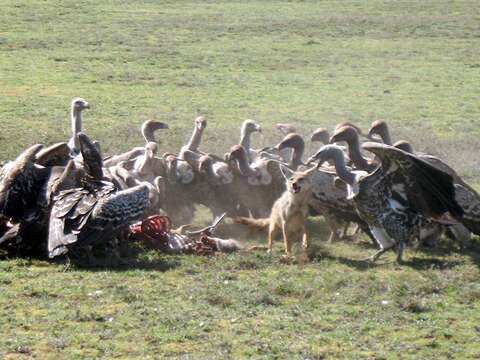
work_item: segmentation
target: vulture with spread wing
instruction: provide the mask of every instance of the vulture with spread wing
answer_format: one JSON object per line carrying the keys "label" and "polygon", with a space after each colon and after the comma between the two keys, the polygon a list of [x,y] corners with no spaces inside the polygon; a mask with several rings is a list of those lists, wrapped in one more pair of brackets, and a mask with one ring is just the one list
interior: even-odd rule
{"label": "vulture with spread wing", "polygon": [[[462,208],[464,212],[462,223],[468,230],[477,235],[480,235],[480,195],[458,175],[456,171],[443,160],[433,155],[422,153],[415,153],[416,156],[438,169],[452,176],[454,180],[455,192],[455,197],[457,202]],[[384,120],[378,120],[373,122],[368,135],[369,137],[378,136],[386,145],[391,145],[392,140],[388,125]],[[408,152],[413,153],[413,147],[407,142],[402,140],[397,142],[393,145]]]}
{"label": "vulture with spread wing", "polygon": [[149,204],[149,186],[142,184],[119,192],[112,183],[104,179],[101,155],[87,136],[79,132],[78,137],[85,167],[83,176],[81,180],[82,186],[61,191],[54,196],[49,225],[48,248],[49,256],[54,257],[66,253],[72,248],[78,246],[86,246],[103,240],[112,239],[130,224],[140,219]]}
{"label": "vulture with spread wing", "polygon": [[362,219],[367,222],[371,232],[379,245],[380,249],[371,259],[375,260],[387,250],[396,247],[397,251],[397,261],[401,262],[404,248],[411,240],[419,237],[420,229],[429,221],[452,222],[452,217],[457,220],[461,220],[464,212],[455,199],[455,187],[451,176],[413,155],[391,146],[369,142],[363,145],[364,149],[375,154],[381,162],[380,166],[372,173],[354,173],[346,168],[342,150],[333,144],[322,147],[314,158],[322,163],[330,159],[334,161],[337,174],[348,186],[349,192],[349,198],[352,198]]}

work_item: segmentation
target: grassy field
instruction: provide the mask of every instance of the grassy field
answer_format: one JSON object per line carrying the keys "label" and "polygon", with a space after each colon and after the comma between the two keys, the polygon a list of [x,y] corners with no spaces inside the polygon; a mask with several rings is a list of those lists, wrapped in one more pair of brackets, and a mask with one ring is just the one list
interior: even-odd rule
{"label": "grassy field", "polygon": [[[201,114],[209,119],[204,148],[222,153],[237,141],[239,123],[246,118],[258,119],[267,134],[254,140],[257,147],[280,139],[271,126],[277,122],[293,122],[306,134],[312,129],[349,119],[366,128],[373,119],[384,118],[392,125],[394,139],[409,138],[418,149],[441,154],[474,185],[480,185],[480,88],[480,8],[477,1],[227,1],[64,1],[0,0],[0,160],[14,158],[28,143],[64,141],[69,135],[69,102],[75,96],[85,97],[92,105],[84,120],[87,133],[99,140],[106,155],[141,144],[138,128],[146,118],[158,119],[171,124],[167,135],[161,138],[162,150],[176,150],[187,137],[194,117]],[[374,251],[365,241],[326,244],[321,219],[311,223],[317,253],[310,264],[280,265],[280,243],[273,257],[260,253],[205,258],[163,256],[152,252],[143,253],[132,268],[63,271],[63,266],[40,261],[12,260],[0,261],[0,356],[6,358],[205,358],[246,358],[313,359],[334,358],[480,358],[480,248],[477,238],[463,250],[442,245],[436,250],[407,251],[407,264],[401,267],[393,263],[393,255],[387,255],[377,266],[367,267],[361,260]],[[248,241],[264,243],[264,237]]]}

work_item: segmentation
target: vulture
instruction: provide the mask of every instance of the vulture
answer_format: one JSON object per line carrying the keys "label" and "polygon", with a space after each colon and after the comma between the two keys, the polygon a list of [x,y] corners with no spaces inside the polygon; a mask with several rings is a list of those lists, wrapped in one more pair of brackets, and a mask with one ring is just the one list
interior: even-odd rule
{"label": "vulture", "polygon": [[251,149],[251,134],[255,132],[262,132],[261,127],[258,123],[251,119],[246,119],[243,123],[241,127],[241,135],[239,144],[244,148],[247,154],[247,158],[249,163],[253,162],[257,158],[258,154],[255,150]]}
{"label": "vulture", "polygon": [[302,159],[305,149],[305,143],[301,135],[294,133],[287,134],[280,143],[274,147],[281,152],[287,149],[291,150],[291,155],[290,159],[287,164],[289,168],[295,171],[299,166],[304,165]]}
{"label": "vulture", "polygon": [[83,122],[82,121],[82,114],[83,110],[91,108],[88,102],[81,98],[73,98],[71,105],[71,116],[72,136],[68,143],[72,156],[77,156],[80,152],[80,146],[77,134],[82,131]]}
{"label": "vulture", "polygon": [[0,243],[20,236],[19,241],[24,244],[30,240],[26,234],[29,233],[33,234],[40,223],[43,223],[44,215],[48,210],[48,200],[43,190],[50,174],[50,170],[42,166],[35,164],[35,160],[38,153],[43,149],[43,145],[39,144],[30,147],[23,152],[13,161],[8,163],[1,169],[0,176],[0,213],[3,218],[8,220],[11,225],[8,230],[0,239]]}
{"label": "vulture", "polygon": [[[290,134],[297,133],[296,129],[292,124],[284,123],[278,123],[274,126],[286,136]],[[293,151],[289,148],[286,147],[282,149],[279,149],[279,154],[282,161],[287,162],[292,161],[292,157]]]}
{"label": "vulture", "polygon": [[291,124],[287,123],[277,123],[275,126],[276,130],[277,129],[285,135],[287,135],[293,133],[297,133],[295,126]]}
{"label": "vulture", "polygon": [[[140,146],[132,149],[124,153],[117,155],[106,157],[103,161],[103,165],[108,168],[117,165],[122,162],[127,162],[140,156],[144,155],[145,151],[145,146]],[[151,120],[147,120],[142,124],[141,131],[143,137],[144,137],[146,144],[151,143],[157,143],[155,136],[155,132],[160,129],[167,129],[169,128],[167,124],[160,122]]]}
{"label": "vulture", "polygon": [[373,153],[380,159],[381,164],[375,171],[369,174],[365,172],[354,172],[346,168],[342,150],[337,145],[327,145],[321,148],[313,157],[321,164],[330,159],[334,161],[337,176],[348,185],[349,198],[353,200],[361,218],[367,223],[373,236],[377,242],[380,249],[370,258],[373,262],[382,254],[391,248],[396,248],[398,262],[402,262],[402,256],[405,246],[420,235],[420,229],[430,222],[452,222],[451,218],[461,220],[464,212],[455,199],[455,188],[452,176],[436,168],[412,154],[407,153],[394,147],[377,143],[369,142],[362,145],[364,149]]}
{"label": "vulture", "polygon": [[375,135],[378,135],[384,144],[391,145],[392,145],[392,142],[390,134],[387,123],[383,120],[377,120],[372,123],[368,133],[367,137],[373,140],[375,139]]}
{"label": "vulture", "polygon": [[[332,137],[331,142],[345,141],[348,145],[348,150],[351,158],[356,169],[365,171],[369,173],[373,172],[379,165],[378,159],[372,160],[366,159],[362,156],[360,147],[359,136],[357,130],[350,126],[345,126],[338,129]],[[462,241],[468,240],[469,236],[467,235],[468,231],[460,224],[456,224],[447,226],[443,224],[428,222],[421,230],[420,235],[420,239],[422,243],[429,245],[437,240],[444,232],[445,229],[449,235],[449,229],[457,240]],[[402,144],[400,144],[400,149],[406,147]]]}
{"label": "vulture", "polygon": [[199,148],[203,132],[207,125],[207,120],[202,116],[195,118],[194,125],[194,130],[190,139],[188,143],[182,147],[178,156],[180,159],[184,159],[184,152],[189,151],[204,154],[199,151]]}
{"label": "vulture", "polygon": [[360,143],[359,134],[356,128],[349,125],[344,125],[346,126],[338,127],[330,139],[328,143],[347,142],[347,147],[348,155],[352,162],[355,167],[359,170],[370,172],[374,171],[378,167],[378,163],[374,160],[367,159],[362,156]]}
{"label": "vulture", "polygon": [[42,166],[46,167],[57,166],[66,166],[71,158],[71,150],[67,143],[62,142],[50,146],[39,151],[36,155],[35,163]]}
{"label": "vulture", "polygon": [[310,138],[311,143],[312,142],[320,142],[323,144],[328,144],[329,140],[329,133],[327,129],[322,127],[315,129]]}
{"label": "vulture", "polygon": [[[462,208],[464,212],[462,223],[468,230],[477,235],[480,235],[480,195],[457,174],[455,170],[438,157],[432,155],[421,153],[414,153],[417,157],[427,162],[434,167],[448,174],[453,177],[455,186],[455,195],[457,202]],[[388,145],[392,142],[388,126],[385,121],[379,120],[373,122],[369,132],[369,138],[378,135],[384,143]],[[413,148],[407,141],[399,141],[393,145],[413,154]]]}
{"label": "vulture", "polygon": [[12,239],[16,239],[14,249],[18,254],[39,255],[44,255],[44,245],[43,241],[46,236],[49,213],[52,196],[62,188],[61,181],[64,187],[73,185],[76,179],[66,179],[64,174],[67,168],[73,167],[73,162],[66,168],[62,166],[45,166],[36,162],[40,157],[43,163],[54,163],[58,153],[54,151],[46,152],[41,143],[30,147],[23,152],[13,161],[6,164],[0,171],[0,214],[3,219],[7,219],[9,225],[0,239],[0,243],[10,244]]}
{"label": "vulture", "polygon": [[250,164],[248,161],[248,156],[246,150],[240,145],[234,145],[227,157],[227,161],[240,179],[237,184],[242,200],[255,218],[263,217],[267,217],[275,200],[284,192],[284,183],[280,168],[280,164],[277,160],[259,158],[254,162]]}
{"label": "vulture", "polygon": [[145,183],[125,190],[118,191],[113,183],[106,180],[103,174],[101,155],[88,137],[82,133],[77,134],[84,163],[83,175],[78,187],[66,189],[58,192],[54,197],[50,217],[48,239],[48,251],[51,258],[64,254],[77,247],[87,247],[93,244],[113,239],[130,224],[140,220],[149,204],[149,188]]}
{"label": "vulture", "polygon": [[191,187],[185,187],[191,194],[191,201],[207,206],[211,211],[215,217],[224,213],[231,217],[238,216],[248,215],[244,206],[241,205],[238,194],[241,187],[238,183],[238,178],[235,176],[227,163],[209,154],[202,155],[187,150],[184,154],[185,159],[195,171],[195,180]]}

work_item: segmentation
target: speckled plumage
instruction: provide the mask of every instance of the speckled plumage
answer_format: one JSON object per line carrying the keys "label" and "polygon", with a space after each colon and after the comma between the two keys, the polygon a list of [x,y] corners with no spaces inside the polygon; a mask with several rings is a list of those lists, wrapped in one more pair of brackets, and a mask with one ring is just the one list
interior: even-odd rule
{"label": "speckled plumage", "polygon": [[316,157],[321,161],[329,159],[335,160],[337,173],[352,189],[352,198],[361,217],[368,225],[380,248],[374,259],[382,253],[393,246],[397,247],[398,255],[398,260],[401,260],[402,251],[406,244],[414,238],[419,236],[421,228],[427,226],[429,222],[448,213],[456,219],[462,219],[463,211],[455,200],[455,192],[452,177],[412,155],[391,146],[374,143],[366,143],[363,148],[372,152],[381,160],[381,165],[371,174],[357,176],[346,170],[341,150],[335,146],[330,145],[321,149]]}
{"label": "speckled plumage", "polygon": [[102,160],[100,154],[95,146],[85,134],[79,132],[78,137],[83,158],[85,174],[81,182],[83,186],[60,191],[54,196],[49,225],[48,246],[49,257],[54,257],[65,253],[73,246],[84,246],[101,240],[115,238],[119,231],[133,222],[138,221],[149,205],[149,188],[145,183],[119,192],[114,184],[103,179]]}
{"label": "speckled plumage", "polygon": [[[458,175],[454,169],[438,157],[429,154],[419,153],[414,154],[420,159],[426,162],[445,173],[449,174],[453,178],[455,186],[455,199],[462,209],[464,213],[462,223],[465,227],[476,235],[480,235],[480,195],[470,186],[464,182],[462,178]],[[391,138],[388,126],[385,121],[378,121],[373,123],[368,135],[378,135],[386,145],[391,145]],[[413,148],[406,141],[402,142],[408,144],[407,150],[413,153]],[[398,146],[398,142],[394,146]],[[405,145],[401,146],[405,148]]]}
{"label": "speckled plumage", "polygon": [[50,218],[48,246],[49,256],[54,257],[67,252],[69,247],[75,244],[87,245],[93,242],[108,238],[113,238],[119,230],[138,220],[147,208],[149,203],[148,195],[149,191],[147,185],[141,185],[122,191],[117,192],[113,184],[106,182],[91,183],[89,187],[69,189],[61,192],[55,197]]}

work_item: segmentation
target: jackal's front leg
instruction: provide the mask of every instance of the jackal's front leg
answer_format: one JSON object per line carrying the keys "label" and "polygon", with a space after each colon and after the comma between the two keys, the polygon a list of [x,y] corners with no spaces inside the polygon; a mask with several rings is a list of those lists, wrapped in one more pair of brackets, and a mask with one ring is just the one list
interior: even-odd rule
{"label": "jackal's front leg", "polygon": [[309,239],[305,226],[303,226],[302,231],[302,244],[303,248],[305,251],[308,250],[310,244],[309,243]]}
{"label": "jackal's front leg", "polygon": [[269,226],[268,239],[268,252],[271,252],[273,248],[273,244],[274,238],[277,232],[277,228],[274,222],[272,221],[271,221]]}
{"label": "jackal's front leg", "polygon": [[303,253],[300,261],[301,261],[302,264],[309,262],[309,245],[310,247],[309,238],[306,229],[305,225],[303,225],[302,230],[302,241]]}
{"label": "jackal's front leg", "polygon": [[291,256],[291,252],[292,244],[289,238],[289,235],[287,229],[287,225],[285,221],[282,221],[282,231],[284,240],[285,248],[285,254],[287,257]]}

